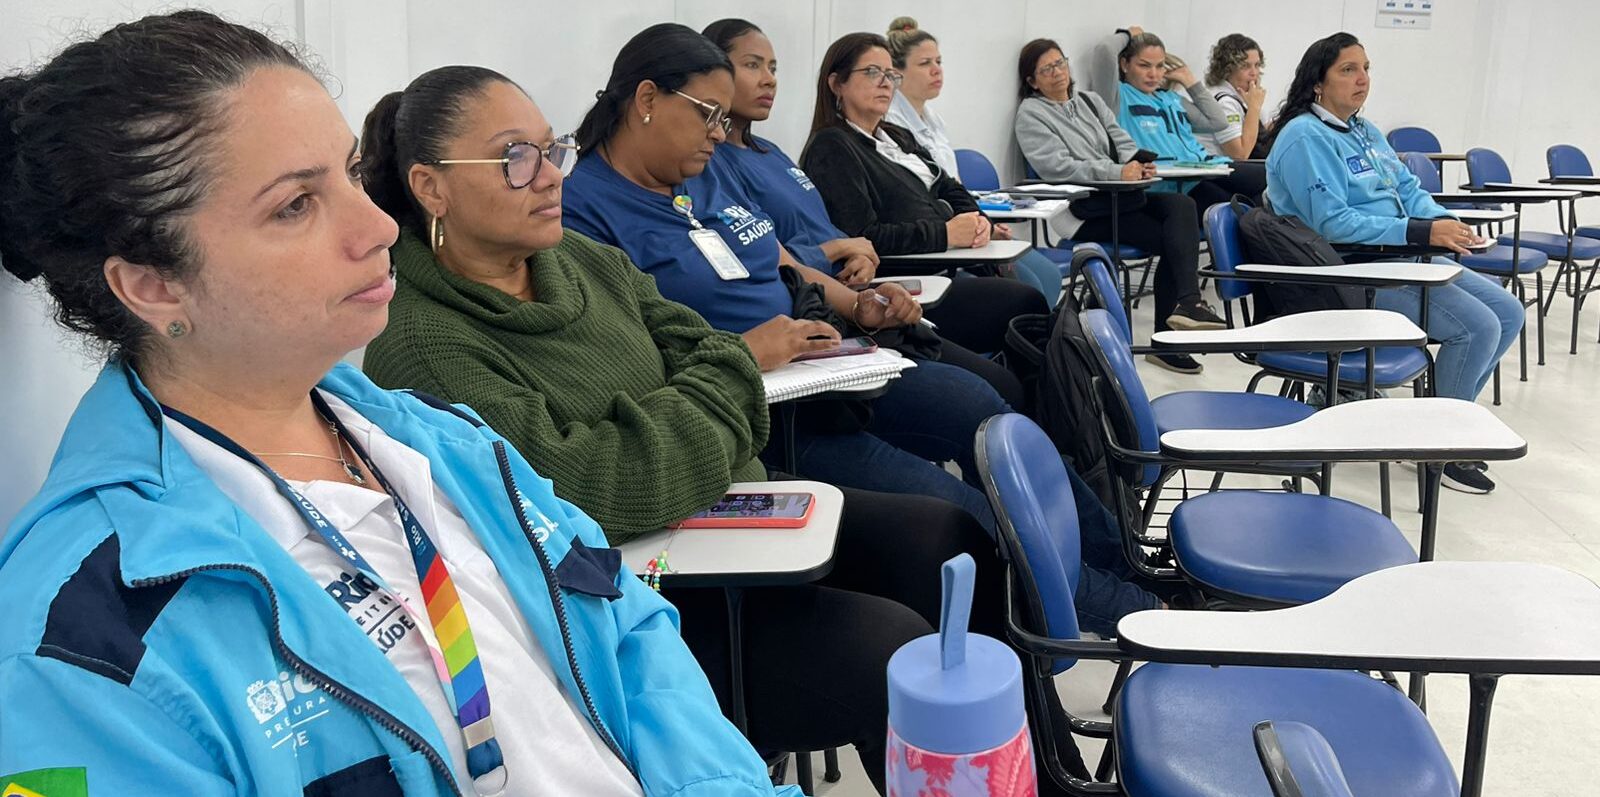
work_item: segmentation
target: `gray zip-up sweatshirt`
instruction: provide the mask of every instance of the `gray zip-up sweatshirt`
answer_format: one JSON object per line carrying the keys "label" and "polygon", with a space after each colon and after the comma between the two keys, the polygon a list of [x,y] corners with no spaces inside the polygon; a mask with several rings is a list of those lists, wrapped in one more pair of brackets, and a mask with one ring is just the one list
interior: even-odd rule
{"label": "gray zip-up sweatshirt", "polygon": [[1032,166],[1041,179],[1051,182],[1120,179],[1122,166],[1138,149],[1127,132],[1118,125],[1115,112],[1094,92],[1077,90],[1065,103],[1058,103],[1037,94],[1021,101],[1013,123],[1016,139],[1027,163]]}

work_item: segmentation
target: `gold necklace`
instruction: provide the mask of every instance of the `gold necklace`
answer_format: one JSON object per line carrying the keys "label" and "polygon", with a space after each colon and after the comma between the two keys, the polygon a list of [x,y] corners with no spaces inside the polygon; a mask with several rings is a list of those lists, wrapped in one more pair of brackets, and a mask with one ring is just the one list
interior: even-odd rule
{"label": "gold necklace", "polygon": [[348,479],[357,486],[365,486],[366,480],[361,471],[346,459],[344,453],[345,441],[336,424],[329,422],[329,431],[333,434],[338,456],[334,457],[316,454],[293,452],[252,452],[258,457],[293,457],[318,459],[340,463]]}

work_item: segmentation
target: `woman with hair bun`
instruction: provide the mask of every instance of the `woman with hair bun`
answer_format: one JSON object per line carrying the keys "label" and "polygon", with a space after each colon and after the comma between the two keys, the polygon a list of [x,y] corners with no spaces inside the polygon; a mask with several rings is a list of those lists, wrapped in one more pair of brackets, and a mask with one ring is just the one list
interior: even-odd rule
{"label": "woman with hair bun", "polygon": [[960,179],[957,162],[944,120],[927,103],[941,95],[944,79],[943,63],[937,39],[930,33],[919,28],[916,19],[903,15],[891,22],[886,38],[892,63],[902,74],[903,80],[897,88],[885,120],[910,131],[919,143],[930,152],[936,162],[953,177]]}

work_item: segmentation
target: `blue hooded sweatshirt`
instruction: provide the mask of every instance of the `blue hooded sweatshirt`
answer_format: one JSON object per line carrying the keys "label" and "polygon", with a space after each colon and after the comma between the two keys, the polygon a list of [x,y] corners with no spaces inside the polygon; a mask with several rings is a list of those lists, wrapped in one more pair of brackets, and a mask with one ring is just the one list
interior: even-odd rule
{"label": "blue hooded sweatshirt", "polygon": [[[225,496],[164,426],[159,407],[131,369],[112,362],[86,394],[70,422],[45,485],[0,540],[0,722],[0,784],[53,783],[67,793],[117,795],[471,795],[465,774],[450,771],[440,730],[408,683],[346,613],[261,526]],[[559,683],[650,795],[772,795],[763,762],[721,713],[703,674],[679,637],[675,610],[607,554],[602,530],[576,507],[559,499],[511,446],[468,411],[423,396],[380,390],[352,366],[340,365],[318,386],[430,461],[435,481],[474,530],[555,670]]]}
{"label": "blue hooded sweatshirt", "polygon": [[1356,115],[1343,121],[1316,105],[1313,110],[1288,121],[1274,143],[1267,161],[1268,201],[1276,214],[1296,217],[1328,241],[1337,244],[1397,245],[1428,243],[1432,220],[1452,215],[1421,188],[1417,178],[1403,165],[1378,128]]}

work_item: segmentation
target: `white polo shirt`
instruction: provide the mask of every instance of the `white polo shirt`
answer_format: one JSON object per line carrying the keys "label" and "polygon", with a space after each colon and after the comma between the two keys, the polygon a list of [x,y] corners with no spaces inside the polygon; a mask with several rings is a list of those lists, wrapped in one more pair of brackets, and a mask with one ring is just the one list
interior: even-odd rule
{"label": "white polo shirt", "polygon": [[1195,133],[1196,139],[1211,153],[1217,155],[1226,155],[1221,145],[1240,139],[1243,134],[1242,126],[1246,111],[1245,102],[1233,84],[1226,82],[1206,87],[1225,111],[1227,126],[1212,133]]}
{"label": "white polo shirt", "polygon": [[[642,797],[641,786],[604,743],[579,706],[562,690],[551,664],[485,550],[448,497],[433,482],[428,458],[395,440],[335,396],[321,393],[352,437],[368,453],[432,537],[456,586],[478,649],[508,779],[504,796],[571,794]],[[439,645],[424,610],[418,609],[419,624],[388,594],[344,561],[304,520],[258,468],[168,418],[165,425],[195,461],[233,502],[260,524],[347,613],[404,677],[437,725],[464,793],[472,794],[461,731],[436,673],[428,647]],[[412,606],[425,607],[417,573],[394,505],[387,494],[346,482],[319,481],[292,484],[340,530],[382,578]]]}

